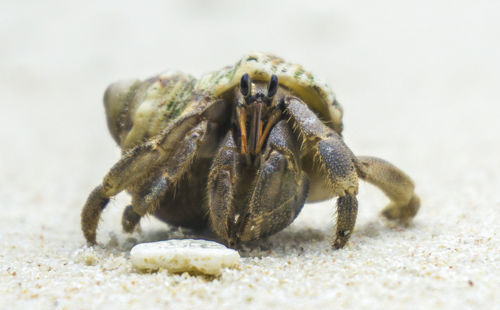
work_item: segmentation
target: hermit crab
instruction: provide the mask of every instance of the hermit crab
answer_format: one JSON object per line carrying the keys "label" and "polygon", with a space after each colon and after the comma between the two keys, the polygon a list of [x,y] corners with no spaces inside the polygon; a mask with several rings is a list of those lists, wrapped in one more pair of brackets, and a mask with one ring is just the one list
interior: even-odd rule
{"label": "hermit crab", "polygon": [[342,109],[329,87],[300,66],[269,54],[253,53],[244,56],[236,64],[205,75],[198,79],[180,72],[167,72],[146,80],[134,80],[118,82],[109,86],[104,95],[108,126],[112,136],[122,149],[122,157],[104,177],[102,183],[91,192],[82,210],[81,223],[84,236],[89,244],[96,244],[96,232],[101,212],[106,206],[110,198],[125,190],[132,195],[131,205],[125,208],[122,219],[123,230],[131,233],[144,215],[152,215],[171,225],[210,231],[222,242],[231,247],[276,233],[291,224],[306,203],[337,197],[333,247],[340,248],[346,244],[354,228],[358,208],[357,195],[359,177],[377,186],[389,197],[390,203],[381,213],[388,219],[407,222],[416,215],[420,204],[411,179],[397,167],[381,159],[357,156],[347,147],[342,138]]}

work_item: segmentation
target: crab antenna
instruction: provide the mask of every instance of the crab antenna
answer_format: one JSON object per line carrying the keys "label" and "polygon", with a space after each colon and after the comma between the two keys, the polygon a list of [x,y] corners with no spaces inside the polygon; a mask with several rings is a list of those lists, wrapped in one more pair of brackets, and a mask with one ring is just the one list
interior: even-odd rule
{"label": "crab antenna", "polygon": [[276,93],[278,89],[278,77],[274,74],[273,74],[269,83],[268,90],[268,94],[266,95],[270,98],[273,97]]}
{"label": "crab antenna", "polygon": [[249,73],[246,73],[242,75],[240,83],[240,90],[242,94],[244,97],[248,97],[250,94],[250,78],[248,74]]}

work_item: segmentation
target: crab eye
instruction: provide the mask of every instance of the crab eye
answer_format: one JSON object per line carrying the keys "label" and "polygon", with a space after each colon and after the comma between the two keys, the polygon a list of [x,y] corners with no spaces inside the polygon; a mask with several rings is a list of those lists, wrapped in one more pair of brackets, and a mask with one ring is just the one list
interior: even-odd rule
{"label": "crab eye", "polygon": [[250,91],[250,79],[248,74],[246,72],[241,78],[240,86],[240,90],[243,96],[246,97],[249,95]]}
{"label": "crab eye", "polygon": [[278,78],[277,76],[273,74],[270,81],[268,88],[268,92],[267,96],[269,97],[273,97],[276,93],[278,89]]}

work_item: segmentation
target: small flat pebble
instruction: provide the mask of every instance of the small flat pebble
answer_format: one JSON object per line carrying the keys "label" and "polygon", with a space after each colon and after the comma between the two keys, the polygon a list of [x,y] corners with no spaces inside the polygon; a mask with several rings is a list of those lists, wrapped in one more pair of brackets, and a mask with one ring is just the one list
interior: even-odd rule
{"label": "small flat pebble", "polygon": [[165,269],[173,273],[180,273],[185,272],[197,274],[216,275],[220,275],[223,268],[238,267],[240,257],[237,251],[228,248],[221,244],[212,241],[188,239],[174,239],[172,240],[138,244],[131,249],[130,256],[131,261],[134,267],[142,271],[152,271],[160,269]]}

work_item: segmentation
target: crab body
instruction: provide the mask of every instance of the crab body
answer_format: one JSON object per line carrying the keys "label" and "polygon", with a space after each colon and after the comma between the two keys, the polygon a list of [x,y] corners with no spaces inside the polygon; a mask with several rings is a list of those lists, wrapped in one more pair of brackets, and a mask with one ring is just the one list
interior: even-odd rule
{"label": "crab body", "polygon": [[382,214],[391,219],[407,221],[416,214],[419,204],[411,179],[393,165],[376,158],[355,156],[342,140],[342,110],[329,87],[299,65],[289,63],[275,56],[259,53],[253,53],[245,56],[234,65],[207,74],[198,79],[178,72],[167,72],[146,80],[121,81],[108,87],[104,97],[108,126],[113,137],[123,151],[123,156],[104,178],[103,182],[90,195],[82,212],[82,228],[88,243],[94,243],[99,216],[111,196],[125,189],[132,195],[132,204],[125,209],[122,221],[125,231],[132,231],[143,215],[151,214],[170,224],[213,231],[220,240],[231,246],[270,235],[283,229],[295,219],[306,201],[324,200],[337,196],[337,223],[333,245],[337,248],[342,247],[350,236],[356,219],[358,178],[362,178],[381,188],[392,201]]}

